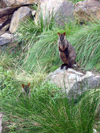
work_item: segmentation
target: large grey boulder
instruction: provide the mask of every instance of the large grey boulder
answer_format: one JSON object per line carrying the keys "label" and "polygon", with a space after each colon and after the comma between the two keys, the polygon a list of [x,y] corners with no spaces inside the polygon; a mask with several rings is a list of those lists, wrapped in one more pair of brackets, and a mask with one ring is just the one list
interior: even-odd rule
{"label": "large grey boulder", "polygon": [[76,20],[76,21],[81,22],[95,21],[95,19],[99,20],[100,18],[100,1],[98,0],[87,0],[85,1],[81,1],[77,3],[76,2],[74,13],[73,14]]}
{"label": "large grey boulder", "polygon": [[81,94],[89,89],[92,89],[99,86],[100,84],[100,77],[99,75],[97,76],[92,73],[93,72],[87,71],[86,74],[84,74],[73,69],[69,69],[67,70],[58,68],[58,69],[50,74],[47,79],[49,79],[51,83],[53,83],[57,85],[57,86],[61,88],[64,93],[67,93],[69,99],[73,97],[76,98],[77,98],[78,95],[82,95]]}
{"label": "large grey boulder", "polygon": [[16,11],[14,13],[12,17],[12,18],[9,31],[12,33],[14,33],[17,29],[20,21],[21,21],[25,19],[30,17],[31,13],[31,9],[28,7],[24,6],[22,7],[21,7]]}
{"label": "large grey boulder", "polygon": [[43,14],[43,16],[44,20],[47,16],[48,20],[50,18],[49,15],[52,15],[52,11],[53,13],[54,18],[57,23],[57,24],[61,25],[65,25],[63,24],[69,22],[69,20],[73,20],[73,16],[74,6],[72,2],[71,1],[63,0],[43,0],[42,2],[41,0],[40,8],[40,12],[44,13]]}

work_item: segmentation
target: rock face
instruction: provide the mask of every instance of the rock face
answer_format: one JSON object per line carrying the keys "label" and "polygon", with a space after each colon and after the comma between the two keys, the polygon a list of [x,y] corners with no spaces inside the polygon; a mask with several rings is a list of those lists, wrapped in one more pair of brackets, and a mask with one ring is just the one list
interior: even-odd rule
{"label": "rock face", "polygon": [[31,9],[30,8],[25,6],[26,7],[22,6],[24,7],[20,7],[17,11],[14,12],[11,22],[9,31],[12,33],[14,33],[16,30],[18,26],[20,21],[26,18],[30,17],[31,13]]}
{"label": "rock face", "polygon": [[98,21],[100,18],[100,1],[98,0],[87,0],[85,1],[81,1],[77,3],[76,2],[74,13],[73,13],[75,18],[77,21],[78,22],[84,22],[85,20],[85,22],[97,19]]}
{"label": "rock face", "polygon": [[38,0],[3,0],[3,1],[6,5],[7,6],[13,6],[14,7],[20,5],[31,4],[38,3]]}
{"label": "rock face", "polygon": [[62,89],[62,91],[67,93],[69,99],[73,97],[76,98],[77,98],[78,95],[82,95],[81,94],[89,89],[92,89],[99,86],[100,84],[100,76],[97,76],[92,73],[93,72],[87,71],[86,74],[80,73],[82,72],[77,72],[76,70],[70,69],[67,70],[58,68],[58,69],[49,75],[47,79],[48,79],[53,83],[55,84]]}
{"label": "rock face", "polygon": [[72,2],[64,0],[43,0],[45,1],[41,1],[40,10],[41,11],[43,12],[43,16],[44,18],[52,13],[52,10],[54,15],[55,20],[57,23],[58,24],[62,25],[70,20],[73,20],[73,16],[74,6],[72,3]]}

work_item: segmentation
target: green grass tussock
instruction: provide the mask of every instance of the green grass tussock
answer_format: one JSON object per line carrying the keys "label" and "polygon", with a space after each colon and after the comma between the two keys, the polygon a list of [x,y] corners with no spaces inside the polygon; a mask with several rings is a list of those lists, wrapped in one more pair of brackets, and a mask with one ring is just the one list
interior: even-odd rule
{"label": "green grass tussock", "polygon": [[99,95],[100,93],[100,89],[97,91],[88,92],[82,100],[76,105],[72,103],[69,103],[68,99],[64,98],[62,99],[58,99],[54,101],[51,102],[49,106],[48,104],[46,111],[44,111],[44,115],[43,117],[39,116],[40,117],[35,116],[39,119],[37,119],[43,127],[45,133],[48,132],[61,132],[65,133],[64,132],[68,133],[72,132],[79,133],[85,132],[86,133],[92,133],[93,131],[94,119],[95,113],[94,113],[98,102],[100,97]]}
{"label": "green grass tussock", "polygon": [[18,29],[16,33],[17,34],[19,35],[18,42],[21,43],[19,42],[23,43],[22,42],[25,44],[26,42],[27,44],[26,46],[30,47],[30,45],[32,45],[39,39],[39,35],[43,32],[45,31],[52,30],[53,27],[55,26],[54,21],[53,13],[52,11],[51,15],[47,13],[46,12],[47,16],[46,14],[45,18],[43,18],[42,11],[41,12],[41,13],[39,17],[39,19],[33,21],[32,19],[29,19],[21,23],[19,28]]}
{"label": "green grass tussock", "polygon": [[[1,111],[5,113],[4,116],[4,124],[5,124],[4,128],[4,132],[9,132],[9,133],[14,130],[14,132],[33,132],[37,131],[38,127],[39,124],[35,121],[34,116],[38,114],[38,115],[43,113],[42,112],[46,109],[46,105],[51,101],[49,100],[53,98],[51,96],[52,94],[55,98],[59,98],[61,94],[57,93],[60,90],[54,85],[49,84],[51,83],[45,83],[47,84],[42,84],[40,88],[39,85],[36,89],[35,87],[31,90],[31,94],[30,101],[28,97],[24,97],[18,98],[18,93],[13,93],[13,92],[4,98],[2,98],[2,102],[0,102],[0,108],[1,106],[0,111]],[[9,119],[9,126],[7,126],[7,129],[5,128],[8,121]],[[41,129],[40,126],[39,129]],[[1,96],[0,98],[1,100]],[[9,93],[9,90],[8,91]],[[19,92],[20,94],[20,91]]]}
{"label": "green grass tussock", "polygon": [[9,56],[6,54],[1,54],[0,57],[0,66],[6,69],[11,69],[15,67],[15,60],[11,57],[13,56]]}
{"label": "green grass tussock", "polygon": [[100,21],[96,23],[91,23],[90,25],[85,27],[79,31],[72,37],[70,39],[72,43],[75,48],[77,55],[77,61],[80,65],[81,66],[85,68],[86,70],[90,70],[94,68],[99,71],[100,71],[100,66],[99,68],[100,60],[100,50],[99,52],[100,46]]}
{"label": "green grass tussock", "polygon": [[30,50],[29,53],[29,57],[28,57],[25,65],[24,65],[27,69],[29,71],[34,71],[35,68],[35,72],[37,68],[41,70],[37,70],[39,71],[47,70],[50,71],[50,70],[53,65],[54,64],[58,64],[60,61],[59,57],[58,59],[59,54],[57,48],[57,42],[56,44],[57,37],[57,33],[55,32],[50,31],[46,32],[43,32],[40,36],[40,40],[36,42]]}
{"label": "green grass tussock", "polygon": [[[36,132],[53,133],[57,132],[62,133],[66,132],[67,133],[73,132],[78,133],[84,133],[82,132],[88,133],[92,133],[93,131],[95,112],[99,98],[100,98],[100,89],[91,93],[90,92],[78,103],[75,105],[72,101],[72,104],[66,97],[62,99],[60,94],[59,96],[59,89],[49,83],[45,84],[42,84],[42,87],[35,89],[35,87],[31,93],[31,96],[30,101],[27,97],[23,97],[17,101],[16,102],[16,97],[14,97],[14,95],[9,98],[3,99],[1,104],[0,105],[2,107],[1,111],[5,112],[4,118],[8,120],[10,125],[6,130],[4,127],[5,133],[8,129],[8,132],[14,131],[15,132],[26,132],[24,133],[31,132]],[[50,96],[53,94],[53,97]]]}

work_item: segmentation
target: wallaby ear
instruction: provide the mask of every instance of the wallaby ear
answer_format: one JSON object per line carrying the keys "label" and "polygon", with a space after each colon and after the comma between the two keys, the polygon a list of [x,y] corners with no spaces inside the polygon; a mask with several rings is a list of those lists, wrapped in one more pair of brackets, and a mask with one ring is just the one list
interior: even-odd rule
{"label": "wallaby ear", "polygon": [[66,33],[66,32],[64,32],[63,34],[65,37]]}
{"label": "wallaby ear", "polygon": [[61,35],[59,34],[61,33],[57,32],[58,35]]}
{"label": "wallaby ear", "polygon": [[22,85],[23,89],[25,86],[23,83]]}
{"label": "wallaby ear", "polygon": [[30,84],[30,82],[28,85],[29,88]]}

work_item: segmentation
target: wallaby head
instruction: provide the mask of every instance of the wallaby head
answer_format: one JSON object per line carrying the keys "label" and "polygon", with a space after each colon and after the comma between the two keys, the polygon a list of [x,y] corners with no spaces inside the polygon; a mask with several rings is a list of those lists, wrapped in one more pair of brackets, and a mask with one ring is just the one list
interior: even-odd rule
{"label": "wallaby head", "polygon": [[30,83],[27,85],[22,84],[23,91],[28,94],[29,94],[30,90],[29,86],[30,88]]}
{"label": "wallaby head", "polygon": [[56,33],[59,35],[59,41],[62,45],[64,43],[66,32],[62,33],[58,33],[60,32]]}

